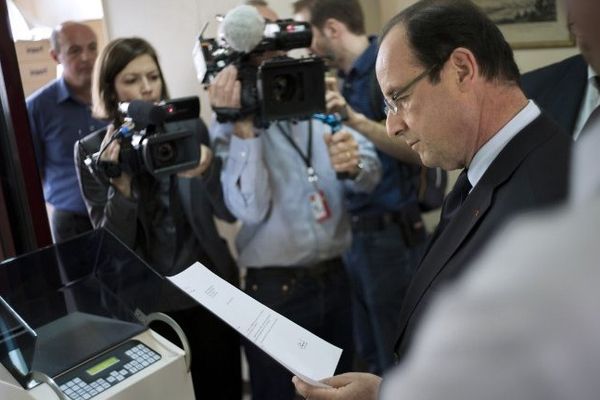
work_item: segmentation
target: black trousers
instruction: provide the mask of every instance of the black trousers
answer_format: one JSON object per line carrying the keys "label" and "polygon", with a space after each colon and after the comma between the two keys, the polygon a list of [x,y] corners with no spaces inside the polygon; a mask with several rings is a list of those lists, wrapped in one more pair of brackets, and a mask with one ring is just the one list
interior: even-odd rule
{"label": "black trousers", "polygon": [[[247,268],[245,292],[250,296],[332,344],[343,349],[336,374],[352,371],[353,349],[352,315],[349,283],[342,260],[336,258],[309,266],[287,267]],[[292,374],[251,342],[246,341],[244,345],[250,373],[252,400],[294,400],[299,398],[295,395],[295,388],[291,382]]]}
{"label": "black trousers", "polygon": [[[192,378],[196,399],[222,400],[240,400],[242,395],[240,338],[237,332],[201,306],[196,306],[187,309],[165,312],[170,316],[183,328],[191,348],[192,361],[191,366]],[[153,322],[150,327],[155,331],[175,344],[182,347],[178,337],[170,327],[160,322]]]}
{"label": "black trousers", "polygon": [[54,243],[58,243],[93,229],[91,223],[87,214],[80,214],[68,211],[54,209],[52,213],[50,222],[51,230]]}

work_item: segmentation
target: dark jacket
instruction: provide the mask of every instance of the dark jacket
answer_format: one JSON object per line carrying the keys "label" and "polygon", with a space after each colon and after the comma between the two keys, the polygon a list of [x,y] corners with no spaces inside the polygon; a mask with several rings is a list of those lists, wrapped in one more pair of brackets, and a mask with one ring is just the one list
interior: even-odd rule
{"label": "dark jacket", "polygon": [[521,85],[527,97],[533,100],[553,119],[567,132],[571,135],[573,134],[581,105],[584,96],[588,78],[588,66],[581,54],[530,72],[523,75],[521,79]]}
{"label": "dark jacket", "polygon": [[401,313],[399,337],[396,346],[396,356],[403,357],[419,321],[432,297],[443,284],[454,279],[462,274],[500,228],[511,218],[522,212],[558,203],[567,197],[569,163],[572,139],[544,113],[513,138],[497,157],[468,196],[464,203],[442,232],[434,240],[422,260],[405,299]]}
{"label": "dark jacket", "polygon": [[[132,201],[122,196],[111,186],[106,176],[98,172],[93,173],[85,164],[85,157],[98,151],[106,131],[102,129],[87,136],[75,144],[75,159],[80,188],[94,228],[103,227],[108,229],[143,258],[146,258],[144,246],[160,246],[160,243],[147,243],[151,222],[142,210],[148,198]],[[223,278],[235,284],[238,282],[238,270],[225,241],[218,234],[214,220],[214,216],[227,221],[234,221],[233,217],[225,206],[220,180],[221,160],[215,157],[209,170],[205,172],[203,177],[189,178],[176,177],[179,200],[184,217],[194,232],[203,250],[213,265],[205,265]],[[166,124],[168,129],[175,125],[192,129],[197,133],[200,142],[208,146],[209,140],[206,128],[200,119]],[[140,193],[134,193],[134,198],[138,197]]]}

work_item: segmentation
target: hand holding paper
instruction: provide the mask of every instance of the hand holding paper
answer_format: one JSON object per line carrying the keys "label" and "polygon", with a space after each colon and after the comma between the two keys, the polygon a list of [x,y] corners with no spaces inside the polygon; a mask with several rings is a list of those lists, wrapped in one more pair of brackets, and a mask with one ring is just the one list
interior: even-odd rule
{"label": "hand holding paper", "polygon": [[332,376],[342,353],[341,349],[332,345],[254,299],[221,278],[198,262],[180,273],[167,278],[173,283],[248,339],[259,347],[295,375],[314,386],[328,387],[318,381]]}
{"label": "hand holding paper", "polygon": [[331,386],[326,388],[313,386],[295,377],[292,379],[298,393],[307,399],[314,400],[377,400],[382,379],[378,376],[368,373],[357,373],[353,372],[334,376],[325,380],[326,384]]}

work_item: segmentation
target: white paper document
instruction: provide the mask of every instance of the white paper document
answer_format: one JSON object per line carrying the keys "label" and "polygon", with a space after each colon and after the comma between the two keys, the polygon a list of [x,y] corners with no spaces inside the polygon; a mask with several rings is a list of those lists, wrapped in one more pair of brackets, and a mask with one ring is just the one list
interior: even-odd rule
{"label": "white paper document", "polygon": [[200,263],[197,262],[180,273],[167,278],[198,302],[231,326],[299,378],[313,385],[327,386],[317,381],[333,375],[343,349],[332,345],[254,299],[212,272]]}

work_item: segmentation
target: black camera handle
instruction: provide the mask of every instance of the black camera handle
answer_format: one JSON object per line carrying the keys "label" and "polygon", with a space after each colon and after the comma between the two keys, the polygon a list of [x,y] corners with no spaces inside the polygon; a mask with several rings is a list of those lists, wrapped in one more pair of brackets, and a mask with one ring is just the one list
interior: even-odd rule
{"label": "black camera handle", "polygon": [[84,164],[88,169],[92,175],[95,175],[96,171],[103,173],[107,178],[116,178],[120,176],[122,172],[120,165],[111,161],[102,160],[101,157],[111,143],[121,137],[127,137],[131,136],[133,126],[128,123],[124,123],[120,128],[113,133],[109,141],[103,146],[101,146],[98,152],[91,154],[85,147],[81,141],[78,141],[79,149],[85,154],[84,159]]}
{"label": "black camera handle", "polygon": [[96,169],[102,172],[109,178],[116,178],[121,176],[122,172],[121,168],[118,164],[111,161],[106,161],[101,159],[102,155],[109,145],[123,135],[121,129],[117,129],[112,135],[109,141],[105,145],[101,147],[97,154],[92,155],[92,162],[95,165]]}

